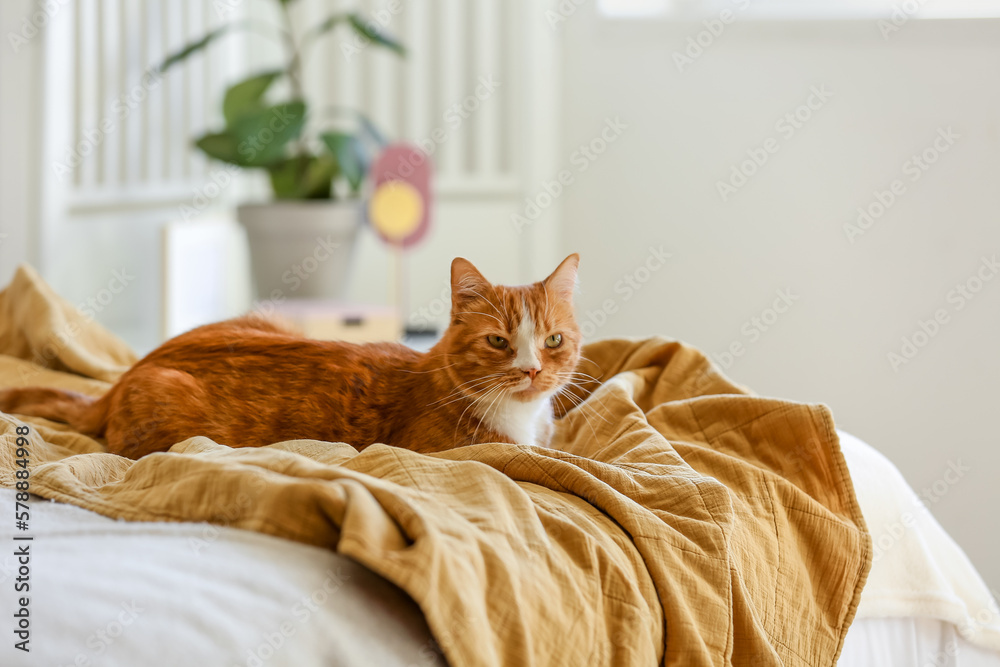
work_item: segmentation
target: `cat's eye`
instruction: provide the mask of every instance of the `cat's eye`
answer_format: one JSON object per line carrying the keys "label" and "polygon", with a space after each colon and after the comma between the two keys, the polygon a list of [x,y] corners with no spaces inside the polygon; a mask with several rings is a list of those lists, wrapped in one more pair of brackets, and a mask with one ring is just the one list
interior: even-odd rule
{"label": "cat's eye", "polygon": [[487,336],[487,340],[492,347],[499,349],[506,349],[508,345],[508,341],[504,338],[500,336],[494,335]]}
{"label": "cat's eye", "polygon": [[556,348],[560,346],[562,342],[562,338],[561,334],[556,333],[549,336],[545,341],[545,346],[548,348]]}

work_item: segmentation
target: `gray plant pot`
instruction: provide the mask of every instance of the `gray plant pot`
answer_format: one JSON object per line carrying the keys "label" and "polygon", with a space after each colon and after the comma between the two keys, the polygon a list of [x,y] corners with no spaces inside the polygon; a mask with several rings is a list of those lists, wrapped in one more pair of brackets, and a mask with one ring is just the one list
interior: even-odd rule
{"label": "gray plant pot", "polygon": [[238,206],[237,218],[247,231],[251,258],[251,265],[258,299],[306,298],[329,299],[344,299],[354,252],[356,238],[361,222],[361,206],[356,202],[304,201],[277,201],[267,203]]}

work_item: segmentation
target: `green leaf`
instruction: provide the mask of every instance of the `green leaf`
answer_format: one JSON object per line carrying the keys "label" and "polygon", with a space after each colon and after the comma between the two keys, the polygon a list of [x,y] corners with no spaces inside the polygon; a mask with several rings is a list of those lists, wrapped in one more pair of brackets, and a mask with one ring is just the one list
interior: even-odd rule
{"label": "green leaf", "polygon": [[325,109],[326,115],[348,115],[356,119],[362,131],[380,147],[384,147],[388,144],[388,140],[367,116],[361,112],[351,108],[340,106],[330,106]]}
{"label": "green leaf", "polygon": [[215,40],[227,32],[231,26],[225,25],[208,33],[200,39],[194,42],[188,44],[180,50],[170,55],[159,65],[157,69],[161,74],[174,65],[183,61],[191,55],[205,48]]}
{"label": "green leaf", "polygon": [[245,158],[251,166],[269,166],[282,159],[285,154],[285,146],[291,141],[300,137],[305,122],[306,106],[301,100],[289,103],[280,104],[250,112],[236,120],[229,132],[236,138],[240,156]]}
{"label": "green leaf", "polygon": [[379,146],[384,148],[388,143],[388,141],[382,133],[366,115],[360,112],[357,112],[358,119],[362,127],[368,134]]}
{"label": "green leaf", "polygon": [[230,87],[225,94],[223,104],[223,112],[227,125],[232,126],[238,118],[252,111],[258,111],[261,107],[261,99],[273,82],[284,74],[284,70],[277,70],[256,75],[242,81]]}
{"label": "green leaf", "polygon": [[328,132],[321,135],[322,139],[336,159],[340,170],[347,179],[353,192],[358,192],[368,170],[369,164],[363,145],[355,135],[339,132]]}
{"label": "green leaf", "polygon": [[320,36],[331,30],[339,23],[349,18],[348,15],[344,13],[338,13],[336,14],[332,14],[314,28],[308,32],[308,37],[315,38]]}
{"label": "green leaf", "polygon": [[231,135],[227,133],[207,134],[196,140],[195,145],[210,157],[225,162],[242,166],[249,166],[248,162],[239,149],[239,142]]}
{"label": "green leaf", "polygon": [[378,25],[373,22],[366,22],[358,13],[352,13],[347,17],[354,30],[364,37],[381,46],[388,48],[401,56],[406,56],[406,50],[404,46],[392,36],[382,30]]}
{"label": "green leaf", "polygon": [[332,197],[332,182],[337,172],[337,165],[330,154],[322,154],[318,156],[300,155],[276,163],[268,168],[273,191],[277,199],[328,199]]}
{"label": "green leaf", "polygon": [[307,39],[315,39],[330,31],[340,23],[346,20],[353,30],[369,41],[387,48],[402,56],[406,56],[406,49],[398,40],[384,31],[376,24],[370,21],[366,23],[364,17],[357,13],[339,13],[331,15],[307,33]]}

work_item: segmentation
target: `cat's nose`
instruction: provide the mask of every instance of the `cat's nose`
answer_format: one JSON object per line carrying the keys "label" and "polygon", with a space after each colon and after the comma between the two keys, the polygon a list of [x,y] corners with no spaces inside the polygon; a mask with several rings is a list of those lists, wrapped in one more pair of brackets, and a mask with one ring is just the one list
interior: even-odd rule
{"label": "cat's nose", "polygon": [[522,371],[533,381],[535,377],[540,370],[536,368],[532,368]]}

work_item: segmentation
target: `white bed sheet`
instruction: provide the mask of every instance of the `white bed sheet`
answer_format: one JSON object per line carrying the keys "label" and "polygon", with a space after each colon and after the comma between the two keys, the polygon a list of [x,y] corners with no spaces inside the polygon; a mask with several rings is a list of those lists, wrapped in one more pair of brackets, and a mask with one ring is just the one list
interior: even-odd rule
{"label": "white bed sheet", "polygon": [[[0,522],[0,629],[0,665],[7,667],[149,667],[184,665],[240,667],[382,666],[428,667],[445,665],[416,605],[403,592],[361,566],[326,550],[250,532],[194,523],[143,523],[116,521],[82,509],[31,496],[30,587],[31,651],[27,654],[13,648],[12,621],[17,595],[13,587],[19,565],[13,556],[12,520]],[[0,488],[0,506],[14,509],[14,491]]]}
{"label": "white bed sheet", "polygon": [[960,635],[953,624],[936,619],[922,618],[867,618],[856,620],[849,630],[837,667],[1000,667],[1000,654],[972,645]]}

